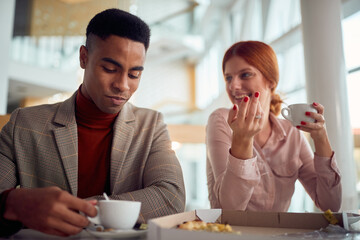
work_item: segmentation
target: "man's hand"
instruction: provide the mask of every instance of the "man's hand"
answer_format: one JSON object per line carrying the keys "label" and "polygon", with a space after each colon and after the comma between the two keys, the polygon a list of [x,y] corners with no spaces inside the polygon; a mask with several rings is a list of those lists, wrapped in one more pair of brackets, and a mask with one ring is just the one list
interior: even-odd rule
{"label": "man's hand", "polygon": [[6,203],[6,209],[4,214],[4,218],[9,220],[20,221],[27,227],[33,229],[49,234],[63,236],[73,235],[78,233],[89,224],[89,220],[84,216],[78,213],[81,212],[91,217],[96,216],[97,212],[95,207],[93,205],[97,202],[88,201],[78,198],[65,191],[62,190],[57,187],[46,187],[48,188],[25,189],[15,189],[9,193]]}

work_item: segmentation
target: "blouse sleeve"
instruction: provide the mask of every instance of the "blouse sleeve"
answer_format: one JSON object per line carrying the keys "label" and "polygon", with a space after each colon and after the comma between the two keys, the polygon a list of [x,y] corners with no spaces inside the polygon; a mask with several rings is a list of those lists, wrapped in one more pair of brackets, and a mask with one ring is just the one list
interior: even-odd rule
{"label": "blouse sleeve", "polygon": [[256,162],[258,157],[244,160],[233,157],[229,151],[231,146],[232,136],[231,130],[226,120],[226,114],[217,111],[209,116],[206,132],[207,158],[207,164],[211,166],[207,173],[209,182],[209,175],[213,177],[214,184],[209,183],[211,187],[209,195],[212,207],[219,207],[225,209],[231,209],[242,210],[246,209],[248,203],[251,197],[254,188],[260,181],[260,174]]}
{"label": "blouse sleeve", "polygon": [[342,193],[340,172],[337,166],[334,151],[330,158],[317,156],[317,155],[313,153],[308,142],[302,134],[301,145],[300,157],[303,164],[299,173],[299,179],[308,193],[315,203],[315,205],[323,211],[325,211],[329,209],[335,212],[339,210],[341,205],[341,198]]}

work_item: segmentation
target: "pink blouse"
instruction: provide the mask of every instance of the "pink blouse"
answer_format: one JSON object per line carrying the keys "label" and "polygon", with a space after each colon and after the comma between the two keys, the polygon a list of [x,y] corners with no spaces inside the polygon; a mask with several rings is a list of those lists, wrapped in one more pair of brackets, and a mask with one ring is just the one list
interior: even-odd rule
{"label": "pink blouse", "polygon": [[340,174],[334,154],[331,158],[315,156],[305,136],[287,120],[279,119],[274,115],[270,113],[270,120],[272,124],[272,132],[268,140],[262,148],[254,141],[253,158],[247,159],[237,159],[229,153],[232,140],[232,131],[227,122],[229,109],[221,108],[213,112],[209,117],[206,132],[207,160],[207,177],[210,203],[212,208],[260,211],[273,211],[284,212],[288,210],[294,190],[296,179],[300,181],[317,206],[324,211],[328,209],[338,211],[341,204],[341,191]]}

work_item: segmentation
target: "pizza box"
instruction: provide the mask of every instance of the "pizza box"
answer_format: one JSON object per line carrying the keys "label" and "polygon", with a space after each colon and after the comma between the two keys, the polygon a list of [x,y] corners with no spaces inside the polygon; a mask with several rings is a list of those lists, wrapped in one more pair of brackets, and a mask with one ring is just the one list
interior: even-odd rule
{"label": "pizza box", "polygon": [[[188,240],[192,239],[205,240],[215,240],[222,239],[226,240],[235,239],[258,239],[271,238],[275,237],[279,239],[294,239],[294,235],[302,239],[304,233],[311,233],[326,227],[330,224],[322,213],[299,213],[277,212],[256,212],[215,209],[203,209],[166,216],[149,220],[148,225],[148,231],[147,240]],[[191,221],[193,220],[202,220],[206,222],[228,223],[232,226],[233,230],[239,233],[218,233],[202,231],[193,231],[177,229],[178,225],[186,221]],[[342,213],[332,213],[338,220],[340,226],[343,226]]]}

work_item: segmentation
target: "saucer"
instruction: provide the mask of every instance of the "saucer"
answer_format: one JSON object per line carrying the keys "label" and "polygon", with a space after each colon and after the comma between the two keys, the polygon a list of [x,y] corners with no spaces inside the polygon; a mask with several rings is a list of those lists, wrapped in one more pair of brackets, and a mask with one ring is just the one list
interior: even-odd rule
{"label": "saucer", "polygon": [[133,229],[125,230],[120,230],[102,231],[98,231],[87,228],[86,231],[92,235],[101,238],[122,238],[141,237],[145,237],[147,232],[147,230],[137,230]]}

